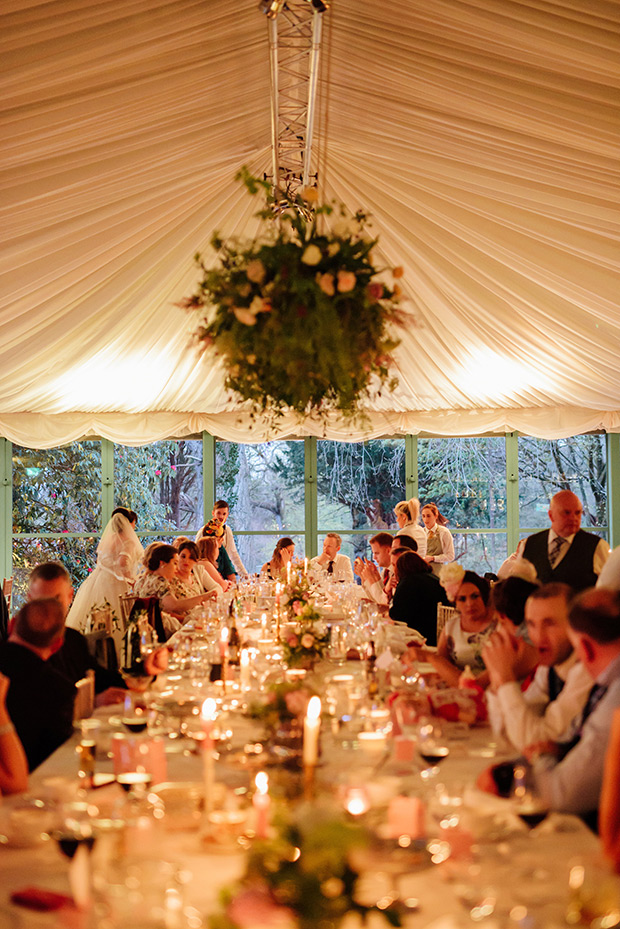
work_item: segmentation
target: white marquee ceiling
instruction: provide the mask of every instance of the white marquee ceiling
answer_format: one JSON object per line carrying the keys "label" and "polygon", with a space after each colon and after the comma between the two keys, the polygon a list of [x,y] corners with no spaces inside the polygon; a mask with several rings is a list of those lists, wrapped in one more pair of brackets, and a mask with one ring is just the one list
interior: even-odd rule
{"label": "white marquee ceiling", "polygon": [[[372,412],[366,436],[405,432],[460,434],[513,430],[551,438],[597,428],[620,432],[619,194],[620,4],[609,0],[333,0],[326,27],[321,100],[329,106],[319,124],[318,152],[322,193],[371,212],[385,258],[405,268],[404,288],[418,317],[396,354],[401,386]],[[24,445],[52,446],[90,433],[132,444],[207,430],[226,439],[262,439],[260,427],[251,431],[222,391],[222,374],[210,359],[198,361],[188,346],[190,320],[174,303],[192,291],[196,276],[192,254],[206,247],[212,231],[250,233],[256,206],[233,179],[239,166],[270,169],[268,27],[254,0],[4,0],[0,17],[1,118],[0,205],[0,434]],[[324,424],[284,422],[283,434],[324,434]],[[337,439],[361,436],[332,422],[326,434]]]}

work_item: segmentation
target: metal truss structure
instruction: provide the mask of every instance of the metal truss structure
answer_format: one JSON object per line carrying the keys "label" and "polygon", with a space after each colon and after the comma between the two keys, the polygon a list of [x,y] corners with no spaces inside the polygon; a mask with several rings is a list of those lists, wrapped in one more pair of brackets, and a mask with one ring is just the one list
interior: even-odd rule
{"label": "metal truss structure", "polygon": [[327,5],[306,0],[288,0],[278,4],[277,14],[268,15],[271,75],[272,180],[274,191],[280,190],[294,196],[300,189],[311,184],[313,178],[312,165],[313,136],[316,114],[317,84],[322,32],[322,17]]}

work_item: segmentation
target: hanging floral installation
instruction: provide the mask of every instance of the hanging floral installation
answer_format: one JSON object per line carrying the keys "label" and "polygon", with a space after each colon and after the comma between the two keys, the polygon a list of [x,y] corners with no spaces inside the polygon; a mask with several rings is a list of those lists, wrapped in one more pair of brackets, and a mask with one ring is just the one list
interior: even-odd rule
{"label": "hanging floral installation", "polygon": [[[393,390],[398,381],[390,371],[391,354],[400,342],[395,331],[407,321],[400,302],[402,295],[397,279],[402,276],[402,268],[379,268],[372,252],[378,241],[367,234],[368,218],[362,211],[352,216],[342,204],[317,204],[317,189],[308,187],[298,196],[278,194],[277,203],[271,196],[271,185],[242,169],[238,176],[251,195],[264,194],[265,206],[256,215],[261,219],[260,234],[252,241],[223,240],[216,232],[210,242],[219,259],[212,268],[196,254],[202,276],[193,295],[179,304],[200,316],[195,335],[203,350],[212,350],[222,361],[226,372],[225,387],[247,402],[252,415],[278,416],[292,410],[299,417],[336,411],[346,419],[363,417],[363,404],[383,390]],[[331,230],[325,231],[326,217],[330,217]]]}

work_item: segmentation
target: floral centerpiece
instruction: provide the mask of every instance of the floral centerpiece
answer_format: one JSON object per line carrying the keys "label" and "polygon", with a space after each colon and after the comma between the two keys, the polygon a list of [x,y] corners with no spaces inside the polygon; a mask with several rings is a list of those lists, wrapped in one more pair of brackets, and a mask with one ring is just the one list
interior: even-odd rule
{"label": "floral centerpiece", "polygon": [[286,587],[284,593],[283,606],[290,620],[301,622],[310,623],[320,619],[321,615],[313,606],[314,587],[306,576],[301,575],[293,579]]}
{"label": "floral centerpiece", "polygon": [[[288,408],[300,417],[333,410],[350,419],[361,415],[362,403],[383,388],[394,389],[398,381],[389,371],[392,352],[399,342],[394,330],[407,320],[400,306],[401,290],[396,281],[403,269],[379,269],[372,251],[378,240],[367,235],[368,218],[362,211],[351,216],[343,205],[315,205],[317,190],[309,187],[293,198],[279,192],[277,202],[271,198],[271,185],[242,170],[238,175],[252,195],[264,192],[267,205],[256,214],[262,221],[261,233],[252,242],[224,241],[217,232],[210,241],[220,260],[213,268],[196,254],[202,277],[194,294],[179,304],[201,316],[195,337],[204,348],[213,347],[226,369],[225,386],[250,404],[251,414],[279,416]],[[323,217],[338,215],[329,232],[323,228]],[[382,271],[387,272],[391,284],[377,278]]]}
{"label": "floral centerpiece", "polygon": [[265,698],[259,702],[251,704],[248,710],[248,715],[252,718],[260,721],[269,729],[274,730],[279,726],[301,718],[305,715],[308,703],[314,692],[303,683],[286,681],[272,684],[269,689]]}
{"label": "floral centerpiece", "polygon": [[323,631],[312,623],[307,625],[303,623],[296,631],[286,633],[282,640],[283,658],[289,668],[310,668],[326,654],[329,645],[330,635],[328,630]]}
{"label": "floral centerpiece", "polygon": [[237,886],[225,890],[222,895],[222,912],[210,919],[210,929],[253,929],[268,926],[278,929],[316,929],[320,927],[337,927],[348,913],[358,913],[362,919],[372,911],[381,913],[391,926],[401,926],[399,908],[393,904],[382,909],[364,905],[356,899],[356,886],[359,875],[355,861],[355,853],[367,843],[366,833],[359,825],[345,822],[330,811],[314,806],[297,815],[295,820],[282,825],[274,839],[254,845],[250,853],[246,873]]}

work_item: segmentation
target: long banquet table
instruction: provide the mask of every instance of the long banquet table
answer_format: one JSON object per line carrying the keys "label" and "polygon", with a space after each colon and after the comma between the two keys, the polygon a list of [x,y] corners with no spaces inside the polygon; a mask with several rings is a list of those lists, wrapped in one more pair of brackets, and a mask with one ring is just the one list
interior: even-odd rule
{"label": "long banquet table", "polygon": [[[583,865],[587,872],[601,873],[599,841],[577,818],[554,814],[530,833],[509,813],[508,802],[479,793],[473,785],[481,768],[508,755],[506,746],[498,743],[487,726],[467,727],[449,725],[450,755],[443,763],[438,778],[450,792],[464,797],[463,818],[465,836],[447,859],[411,873],[396,873],[389,859],[373,861],[366,879],[376,895],[398,882],[400,897],[418,901],[404,916],[404,926],[452,929],[478,922],[489,927],[529,927],[547,929],[564,926],[569,897],[569,875],[571,867]],[[204,847],[197,830],[168,829],[164,826],[135,856],[152,883],[157,885],[159,862],[170,862],[183,876],[183,914],[162,911],[160,921],[140,921],[144,914],[120,907],[116,922],[99,921],[96,915],[65,908],[43,914],[10,903],[13,892],[31,885],[69,894],[68,863],[51,840],[31,848],[0,847],[0,924],[8,929],[52,929],[99,926],[114,929],[200,927],[215,908],[220,888],[241,875],[244,864],[243,850],[232,854]],[[378,757],[364,753],[355,737],[337,739],[324,727],[322,742],[322,764],[317,770],[316,795],[327,793],[340,805],[347,790],[359,786],[366,791],[376,816],[385,816],[389,799],[398,794],[420,794],[433,789],[421,784],[418,763],[397,761],[390,752]],[[47,760],[32,776],[30,793],[34,795],[75,778],[77,771],[77,735]],[[170,743],[167,755],[167,781],[183,784],[202,781],[203,770],[200,756],[181,751],[179,741]],[[249,781],[249,773],[233,761],[222,755],[216,766],[216,779],[233,785]],[[117,783],[89,792],[94,803],[108,808],[122,796]],[[441,843],[451,836],[428,814],[428,833]],[[256,738],[242,728],[253,725],[241,719],[237,741]],[[97,772],[111,771],[111,762],[105,758],[97,761]],[[118,714],[118,707],[96,712],[101,717]],[[614,892],[620,900],[617,880],[605,877],[614,883]]]}

